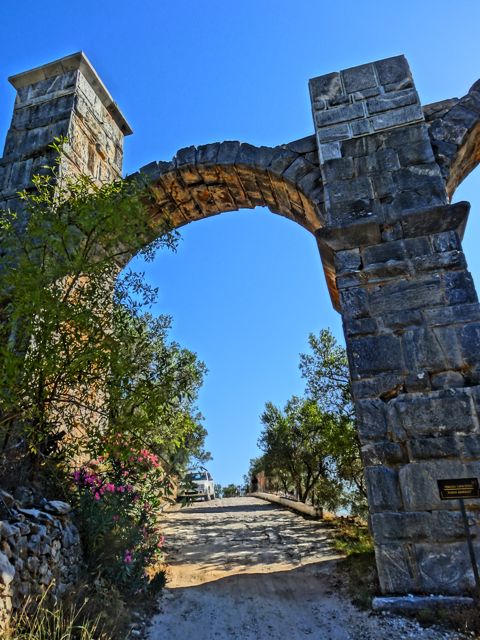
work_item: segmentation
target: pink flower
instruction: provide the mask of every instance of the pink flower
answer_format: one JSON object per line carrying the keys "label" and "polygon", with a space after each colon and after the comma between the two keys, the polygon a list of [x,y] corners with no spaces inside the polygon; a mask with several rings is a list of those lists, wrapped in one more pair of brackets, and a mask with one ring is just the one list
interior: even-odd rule
{"label": "pink flower", "polygon": [[124,563],[129,564],[132,562],[132,553],[128,550],[126,550],[124,556]]}
{"label": "pink flower", "polygon": [[105,487],[106,491],[111,492],[115,492],[115,485],[112,483],[107,483]]}
{"label": "pink flower", "polygon": [[94,497],[95,500],[98,501],[99,501],[101,497],[99,493],[97,492],[95,492]]}
{"label": "pink flower", "polygon": [[117,492],[124,493],[125,491],[125,487],[122,485],[121,485],[117,487]]}

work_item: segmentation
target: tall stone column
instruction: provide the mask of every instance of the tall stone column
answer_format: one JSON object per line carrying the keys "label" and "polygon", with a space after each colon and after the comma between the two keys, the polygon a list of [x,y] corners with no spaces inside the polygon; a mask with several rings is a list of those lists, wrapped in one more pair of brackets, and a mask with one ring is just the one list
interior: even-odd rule
{"label": "tall stone column", "polygon": [[[445,478],[480,477],[480,308],[461,244],[469,207],[467,203],[448,205],[444,182],[433,153],[418,96],[405,58],[400,56],[312,79],[310,86],[328,223],[317,235],[324,264],[334,286],[334,303],[342,313],[365,473],[381,589],[386,594],[423,593],[462,594],[475,586],[458,503],[440,501],[436,481]],[[479,501],[467,506],[479,559]]]}
{"label": "tall stone column", "polygon": [[31,186],[31,177],[45,171],[44,166],[52,166],[55,160],[55,153],[49,147],[55,137],[68,137],[68,142],[60,171],[71,174],[80,173],[92,176],[98,183],[108,182],[121,177],[124,137],[132,132],[127,122],[85,55],[80,52],[34,69],[12,76],[9,80],[17,91],[12,121],[6,139],[3,157],[0,161],[0,209],[11,208],[17,211],[21,206],[16,193]]}

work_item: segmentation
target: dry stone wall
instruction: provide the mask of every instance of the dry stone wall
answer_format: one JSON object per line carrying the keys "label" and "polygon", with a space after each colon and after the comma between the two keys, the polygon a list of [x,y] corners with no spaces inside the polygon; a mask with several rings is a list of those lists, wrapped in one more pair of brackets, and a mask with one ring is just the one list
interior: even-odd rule
{"label": "dry stone wall", "polygon": [[18,488],[15,493],[15,497],[4,491],[0,491],[0,629],[5,628],[14,612],[21,608],[27,598],[41,595],[47,588],[52,597],[61,597],[76,584],[81,566],[81,549],[79,533],[70,518],[71,507],[66,503],[61,501],[36,500],[31,492],[25,488]]}

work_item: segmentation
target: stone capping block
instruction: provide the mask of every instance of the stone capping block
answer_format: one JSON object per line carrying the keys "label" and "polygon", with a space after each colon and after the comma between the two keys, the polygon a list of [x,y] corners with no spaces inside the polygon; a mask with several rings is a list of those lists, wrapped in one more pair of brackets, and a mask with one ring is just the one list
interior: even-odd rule
{"label": "stone capping block", "polygon": [[424,115],[408,64],[403,55],[350,68],[342,71],[311,79],[309,83],[312,109],[319,146],[320,162],[332,155],[323,153],[323,144],[346,139],[360,137],[376,132],[424,121]]}
{"label": "stone capping block", "polygon": [[93,89],[124,135],[127,136],[134,133],[121,111],[95,70],[93,66],[84,53],[81,51],[62,58],[55,61],[9,77],[9,81],[17,90],[44,80],[70,72],[78,70],[86,79]]}
{"label": "stone capping block", "polygon": [[[462,239],[470,207],[468,202],[463,201],[450,205],[443,205],[425,208],[407,212],[399,212],[397,219],[400,225],[399,237],[407,238],[433,234],[454,230]],[[315,233],[319,244],[324,244],[334,251],[339,251],[377,244],[380,244],[385,225],[378,221],[371,221],[367,219],[346,225],[333,227],[329,226],[320,229]]]}
{"label": "stone capping block", "polygon": [[372,601],[372,609],[376,612],[386,612],[394,614],[411,614],[426,610],[441,611],[447,610],[456,611],[460,608],[470,608],[477,607],[477,601],[471,597],[434,595],[424,596],[419,595],[415,596],[410,594],[406,596],[386,597],[374,597]]}

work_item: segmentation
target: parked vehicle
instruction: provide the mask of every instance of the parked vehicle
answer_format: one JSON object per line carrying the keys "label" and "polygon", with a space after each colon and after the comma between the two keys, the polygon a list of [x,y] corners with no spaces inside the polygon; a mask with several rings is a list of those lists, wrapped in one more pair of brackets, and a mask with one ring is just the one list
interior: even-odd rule
{"label": "parked vehicle", "polygon": [[182,483],[182,484],[178,498],[191,498],[189,499],[203,498],[206,502],[215,498],[214,482],[210,473],[204,468],[200,468],[188,471]]}

